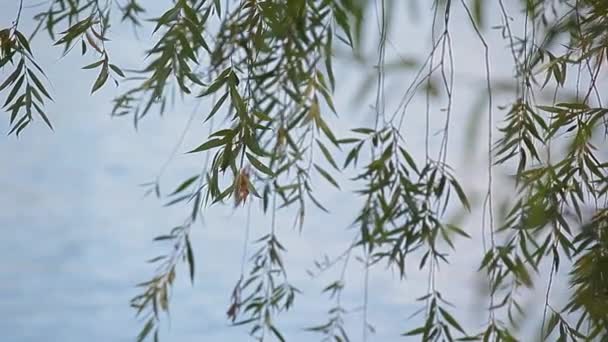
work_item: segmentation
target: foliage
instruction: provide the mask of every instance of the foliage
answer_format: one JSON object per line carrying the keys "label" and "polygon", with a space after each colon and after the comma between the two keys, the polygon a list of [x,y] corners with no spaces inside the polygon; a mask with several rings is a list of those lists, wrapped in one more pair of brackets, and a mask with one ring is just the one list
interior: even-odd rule
{"label": "foliage", "polygon": [[[154,240],[169,244],[169,252],[148,261],[157,267],[153,278],[138,285],[143,290],[131,302],[144,323],[137,339],[157,338],[163,312],[168,314],[171,291],[180,261],[186,262],[193,282],[196,268],[189,230],[207,208],[232,200],[237,208],[259,198],[264,213],[273,219],[267,233],[254,242],[257,249],[233,290],[227,316],[236,325],[247,325],[253,338],[285,340],[275,317],[294,306],[300,290],[288,280],[276,211],[290,206],[296,214],[294,225],[302,231],[310,205],[327,211],[312,189],[317,179],[340,190],[336,175],[352,168],[362,206],[354,216],[355,240],[340,257],[317,264],[316,275],[343,264],[339,277],[324,289],[335,303],[329,310],[327,321],[307,328],[328,340],[349,341],[344,322],[348,312],[341,303],[346,267],[355,251],[360,251],[367,285],[368,269],[384,263],[405,278],[407,261],[413,258],[429,275],[428,293],[419,299],[424,324],[403,333],[426,340],[518,340],[518,320],[525,312],[520,302],[535,282],[548,281],[540,336],[546,340],[593,340],[608,336],[608,290],[607,163],[602,145],[608,133],[607,110],[603,105],[600,77],[608,52],[608,3],[598,0],[528,0],[510,4],[517,9],[515,22],[502,0],[495,4],[480,0],[434,0],[430,52],[393,115],[385,106],[386,48],[390,41],[389,15],[397,2],[385,0],[240,0],[174,0],[158,18],[146,19],[146,5],[135,0],[50,0],[48,8],[34,15],[37,25],[28,39],[19,24],[24,2],[20,2],[14,25],[0,30],[0,68],[9,72],[0,83],[0,90],[6,97],[3,108],[9,115],[9,133],[18,135],[35,119],[34,112],[52,129],[44,100],[52,100],[42,68],[36,62],[29,42],[42,31],[66,54],[78,45],[82,55],[93,54],[96,61],[81,68],[98,70],[90,93],[100,90],[110,79],[129,87],[113,101],[112,116],[131,116],[135,127],[152,110],[167,112],[176,96],[214,99],[203,124],[210,126],[209,136],[189,152],[193,158],[204,155],[207,161],[200,173],[188,178],[167,195],[161,195],[159,181],[145,184],[153,193],[168,200],[167,205],[187,204],[192,207],[182,224]],[[478,270],[488,275],[488,317],[481,331],[466,331],[435,283],[439,265],[447,267],[458,237],[470,238],[470,230],[451,223],[446,216],[448,209],[474,210],[447,159],[455,75],[450,24],[454,10],[462,8],[485,51],[486,86],[484,92],[488,122],[487,192],[481,211],[482,249]],[[340,82],[334,75],[334,52],[345,45],[355,58],[362,58],[367,26],[378,24],[377,61],[372,76],[377,82],[373,111],[374,125],[352,129],[348,137],[338,137],[328,118],[337,112],[331,95]],[[111,52],[106,46],[113,17],[138,27],[152,24],[155,42],[146,52],[146,64],[136,70],[124,70],[111,62]],[[487,25],[496,21],[513,59],[512,104],[498,108],[493,101],[496,92],[486,39]],[[401,129],[410,100],[423,92],[427,105],[425,158],[420,160],[413,158]],[[569,300],[562,310],[549,301],[553,280],[560,268],[568,267],[571,287]],[[429,148],[430,101],[443,104],[445,121],[436,157]],[[515,195],[502,200],[496,196],[493,175],[496,169],[511,171]],[[364,299],[364,340],[368,334],[367,293]],[[498,128],[493,123],[496,109],[507,110]],[[497,208],[507,208],[499,222],[494,216]],[[520,37],[515,34],[515,24],[524,28]],[[543,102],[547,94],[553,94],[550,103]],[[561,95],[574,86],[575,94]],[[547,278],[541,273],[549,266]]]}

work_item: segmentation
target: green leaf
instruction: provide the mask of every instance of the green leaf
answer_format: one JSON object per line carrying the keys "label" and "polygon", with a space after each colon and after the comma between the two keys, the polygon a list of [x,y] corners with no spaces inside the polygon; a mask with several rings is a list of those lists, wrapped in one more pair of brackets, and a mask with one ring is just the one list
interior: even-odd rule
{"label": "green leaf", "polygon": [[160,241],[167,240],[171,240],[175,238],[173,235],[162,235],[154,238],[153,241]]}
{"label": "green leaf", "polygon": [[188,235],[185,235],[186,249],[186,254],[189,267],[189,272],[192,284],[194,283],[195,267],[193,252],[191,245],[190,240]]}
{"label": "green leaf", "polygon": [[[178,31],[176,34],[181,44],[180,58],[184,53],[193,63],[198,63],[195,53],[190,45],[190,43],[183,33]],[[184,59],[184,63],[188,63],[185,61]]]}
{"label": "green leaf", "polygon": [[471,208],[466,195],[460,185],[455,179],[451,178],[450,177],[450,182],[452,186],[456,191],[459,198],[459,199],[465,208],[469,211],[471,211]]}
{"label": "green leaf", "polygon": [[268,115],[258,111],[253,113],[255,114],[254,115],[260,119],[260,120],[265,121],[272,121],[272,118],[268,116]]}
{"label": "green leaf", "polygon": [[44,86],[35,74],[29,68],[28,70],[28,74],[33,81],[39,91],[40,90],[48,99],[53,100],[49,93],[47,91]]}
{"label": "green leaf", "polygon": [[329,127],[324,120],[320,117],[319,117],[317,121],[317,124],[325,134],[330,141],[336,146],[339,148],[339,143],[335,136]]}
{"label": "green leaf", "polygon": [[321,142],[321,141],[317,139],[316,141],[322,152],[327,161],[337,170],[339,171],[339,168],[336,163],[330,152],[328,150]]}
{"label": "green leaf", "polygon": [[238,92],[235,85],[231,85],[230,88],[230,96],[233,102],[238,114],[243,118],[247,118],[247,111],[246,106],[242,98]]}
{"label": "green leaf", "polygon": [[209,114],[204,121],[205,122],[206,122],[216,114],[217,112],[221,107],[225,101],[229,94],[227,91],[216,103]]}
{"label": "green leaf", "polygon": [[212,139],[202,144],[193,150],[192,150],[186,153],[193,153],[202,152],[216,147],[221,146],[226,144],[226,139]]}
{"label": "green leaf", "polygon": [[473,4],[473,17],[477,25],[481,28],[483,28],[484,24],[484,20],[483,22],[484,16],[484,4],[485,4],[484,0],[475,0]]}
{"label": "green leaf", "polygon": [[172,200],[165,204],[163,205],[166,207],[171,206],[180,202],[190,199],[191,195],[187,194],[178,197]]}
{"label": "green leaf", "polygon": [[157,24],[153,32],[154,33],[163,25],[165,25],[174,20],[178,14],[180,10],[180,8],[176,6],[176,7],[170,9],[164,13],[161,17],[156,20]]}
{"label": "green leaf", "polygon": [[219,19],[221,16],[221,0],[214,0],[215,9],[218,17]]}
{"label": "green leaf", "polygon": [[19,134],[30,122],[31,121],[27,115],[25,115],[21,117],[21,118],[13,127],[9,132],[8,135],[9,135],[16,131],[16,135],[19,136]]}
{"label": "green leaf", "polygon": [[356,129],[352,129],[353,132],[367,135],[371,134],[375,132],[375,130],[367,128],[354,128]]}
{"label": "green leaf", "polygon": [[344,168],[348,167],[348,166],[358,155],[358,150],[357,148],[353,148],[348,154],[346,158],[345,159],[343,167]]}
{"label": "green leaf", "polygon": [[420,173],[413,158],[412,157],[404,148],[400,147],[398,148],[405,159],[408,165],[418,174]]}
{"label": "green leaf", "polygon": [[220,130],[215,132],[210,135],[210,137],[226,137],[226,139],[232,139],[232,138],[236,133],[236,131],[232,129],[222,129]]}
{"label": "green leaf", "polygon": [[443,309],[444,308],[439,307],[439,311],[440,311],[443,317],[451,326],[455,328],[463,334],[466,334],[462,327],[460,325],[454,318],[450,313]]}
{"label": "green leaf", "polygon": [[426,330],[426,328],[424,327],[420,327],[415,329],[414,329],[402,334],[402,336],[413,336],[423,334]]}
{"label": "green leaf", "polygon": [[340,188],[336,180],[326,171],[320,167],[316,164],[314,164],[315,169],[330,183],[337,188],[340,189]]}
{"label": "green leaf", "polygon": [[123,71],[117,66],[113,64],[109,64],[110,68],[117,74],[122,77],[125,77],[125,75]]}
{"label": "green leaf", "polygon": [[323,211],[327,213],[329,213],[329,210],[326,209],[312,194],[312,192],[307,192],[307,193],[309,197],[313,203],[313,204]]}
{"label": "green leaf", "polygon": [[558,108],[549,106],[537,105],[536,107],[547,112],[554,113],[563,113],[565,110],[561,108]]}
{"label": "green leaf", "polygon": [[493,260],[494,256],[493,250],[488,250],[488,251],[484,256],[481,263],[479,269],[478,267],[478,271],[479,271],[483,269],[488,265],[491,260]]}
{"label": "green leaf", "polygon": [[183,191],[195,181],[199,178],[199,175],[196,175],[189,178],[180,184],[169,196],[171,196]]}
{"label": "green leaf", "polygon": [[83,67],[81,68],[86,70],[90,69],[93,69],[103,64],[106,61],[103,59],[100,60],[90,64]]}
{"label": "green leaf", "polygon": [[37,104],[34,103],[35,106],[38,112],[38,113],[43,120],[46,124],[51,130],[55,130],[54,129],[50,121],[46,115]]}
{"label": "green leaf", "polygon": [[220,75],[214,81],[206,90],[201,93],[198,97],[203,97],[216,92],[218,90],[225,84],[227,79],[225,75],[224,76]]}
{"label": "green leaf", "polygon": [[17,67],[13,72],[0,86],[0,91],[4,90],[7,86],[13,83],[21,73],[21,71],[23,68],[25,62],[22,58]]}
{"label": "green leaf", "polygon": [[351,35],[351,30],[348,17],[344,10],[338,6],[336,2],[333,7],[334,13],[334,17],[338,25],[343,31],[347,36],[348,40],[346,43],[351,47],[353,47],[353,41]]}
{"label": "green leaf", "polygon": [[25,48],[30,55],[34,55],[33,54],[28,41],[27,39],[20,31],[16,30],[13,32],[16,34],[17,38],[22,46]]}
{"label": "green leaf", "polygon": [[453,231],[458,234],[465,237],[470,238],[471,238],[471,236],[459,227],[455,225],[451,224],[447,224],[446,226],[449,230]]}
{"label": "green leaf", "polygon": [[589,106],[583,103],[559,103],[555,106],[571,109],[578,110],[585,110],[589,109]]}
{"label": "green leaf", "polygon": [[92,88],[91,93],[92,94],[93,93],[104,85],[108,78],[108,69],[107,65],[104,65],[101,69],[100,73],[97,78]]}
{"label": "green leaf", "polygon": [[325,67],[330,83],[332,91],[336,90],[335,89],[335,81],[332,64],[332,58],[333,32],[330,25],[328,29],[326,44],[324,45],[325,53]]}
{"label": "green leaf", "polygon": [[246,155],[248,159],[255,168],[260,171],[272,177],[274,176],[274,174],[272,170],[262,163],[251,154],[247,152]]}
{"label": "green leaf", "polygon": [[153,317],[149,319],[139,334],[137,338],[137,342],[142,342],[148,335],[151,331],[154,326],[154,317]]}
{"label": "green leaf", "polygon": [[271,325],[270,328],[273,333],[281,342],[285,342],[285,340],[283,336],[281,334],[275,327]]}
{"label": "green leaf", "polygon": [[558,315],[555,313],[553,313],[549,319],[549,323],[547,324],[547,328],[543,333],[545,337],[544,336],[544,340],[547,340],[559,322],[559,315]]}
{"label": "green leaf", "polygon": [[181,8],[183,12],[188,20],[195,24],[198,24],[198,18],[195,11],[190,7],[186,1],[181,1],[180,4],[181,4]]}
{"label": "green leaf", "polygon": [[7,97],[5,102],[3,106],[7,106],[13,99],[16,95],[17,93],[20,89],[24,81],[25,77],[25,75],[22,75],[18,80],[11,90],[11,91]]}

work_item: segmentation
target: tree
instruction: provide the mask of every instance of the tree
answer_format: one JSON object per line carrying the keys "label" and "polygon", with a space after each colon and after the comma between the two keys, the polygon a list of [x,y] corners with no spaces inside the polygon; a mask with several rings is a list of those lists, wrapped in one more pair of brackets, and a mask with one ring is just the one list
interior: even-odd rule
{"label": "tree", "polygon": [[[403,334],[427,340],[517,340],[525,287],[547,283],[540,336],[543,340],[603,340],[608,334],[608,188],[605,150],[601,145],[608,134],[607,110],[603,105],[600,79],[604,59],[608,59],[608,2],[600,0],[529,0],[507,5],[503,2],[435,0],[432,4],[431,50],[394,112],[386,105],[387,48],[390,44],[390,14],[398,4],[394,1],[335,0],[231,1],[179,0],[168,2],[163,15],[147,20],[145,4],[135,1],[51,0],[47,8],[35,14],[36,28],[22,28],[23,0],[12,26],[0,30],[0,68],[9,75],[0,81],[11,134],[19,135],[38,117],[52,129],[52,116],[45,112],[45,101],[52,100],[43,69],[36,61],[30,42],[45,30],[49,40],[69,54],[75,48],[97,59],[82,69],[97,69],[98,75],[91,87],[92,94],[111,80],[129,87],[114,100],[112,116],[131,116],[136,126],[150,111],[169,112],[174,95],[212,100],[204,123],[215,129],[189,153],[208,158],[201,172],[183,181],[169,195],[161,195],[159,182],[148,183],[150,193],[169,199],[169,204],[187,203],[191,208],[184,223],[153,239],[169,244],[168,252],[149,261],[158,266],[152,278],[138,285],[143,291],[130,302],[144,322],[138,341],[157,336],[163,312],[167,312],[177,264],[183,260],[188,266],[190,279],[194,280],[195,266],[189,231],[205,209],[231,201],[237,209],[256,201],[274,222],[266,235],[257,240],[249,271],[235,285],[227,315],[234,324],[249,326],[251,335],[261,340],[270,335],[284,340],[274,317],[291,308],[300,291],[288,279],[282,257],[285,249],[276,232],[276,212],[281,208],[292,208],[297,229],[303,230],[309,206],[326,210],[311,186],[316,179],[340,189],[335,175],[345,169],[352,170],[362,206],[354,215],[353,243],[340,257],[317,264],[320,273],[348,263],[358,251],[366,269],[387,265],[405,278],[407,261],[412,259],[429,274],[428,294],[420,298],[424,324]],[[483,245],[480,249],[479,271],[487,275],[487,319],[480,331],[466,331],[435,284],[438,266],[449,267],[448,262],[457,251],[455,237],[469,238],[472,229],[452,224],[445,213],[475,210],[446,159],[456,69],[452,57],[451,19],[455,10],[463,10],[484,51],[486,80],[479,106],[488,118],[486,194],[480,208]],[[347,136],[337,134],[328,117],[335,111],[331,94],[340,84],[333,71],[336,51],[347,52],[358,61],[363,58],[374,24],[379,26],[379,36],[372,40],[377,59],[373,75],[376,84],[372,126],[354,128]],[[144,67],[124,71],[112,62],[109,27],[118,20],[139,27],[153,26],[155,42],[148,50]],[[424,158],[416,158],[400,133],[409,102],[418,92],[425,96],[427,129]],[[345,272],[338,272],[338,279],[325,287],[334,302],[326,322],[309,328],[328,340],[349,341],[343,325],[345,310],[340,304]],[[513,61],[513,79],[506,87],[493,77],[488,36],[490,22],[501,34]],[[549,302],[553,279],[566,266],[571,287],[568,303],[562,309]],[[445,106],[435,116],[445,121],[437,152],[429,148],[431,103]],[[496,106],[497,92],[504,92],[512,99],[506,108]],[[493,176],[498,169],[513,174],[499,186]],[[498,127],[493,126],[497,109],[506,111]],[[495,193],[498,188],[515,194],[502,199]],[[431,6],[413,0],[411,6]],[[209,124],[221,120],[220,128]],[[365,339],[368,321],[364,318]]]}

